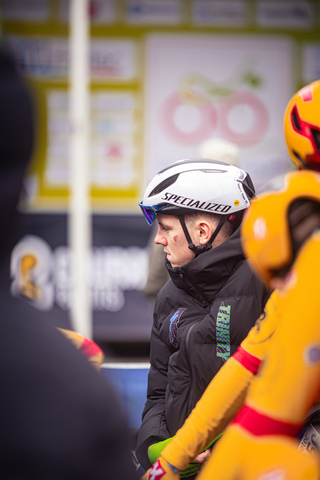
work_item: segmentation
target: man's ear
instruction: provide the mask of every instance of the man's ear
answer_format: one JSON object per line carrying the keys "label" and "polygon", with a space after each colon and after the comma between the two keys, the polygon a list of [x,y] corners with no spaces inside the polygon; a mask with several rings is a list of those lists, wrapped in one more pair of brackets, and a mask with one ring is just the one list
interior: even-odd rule
{"label": "man's ear", "polygon": [[202,221],[199,221],[197,232],[198,232],[199,240],[200,244],[204,244],[203,245],[207,244],[210,239],[213,232],[211,224],[205,220],[200,220]]}

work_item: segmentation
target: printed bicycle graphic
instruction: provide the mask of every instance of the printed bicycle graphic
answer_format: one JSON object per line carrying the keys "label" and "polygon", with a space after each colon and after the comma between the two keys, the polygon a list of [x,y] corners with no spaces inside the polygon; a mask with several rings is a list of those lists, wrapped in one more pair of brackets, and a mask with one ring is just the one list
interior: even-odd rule
{"label": "printed bicycle graphic", "polygon": [[[269,125],[269,115],[266,107],[261,99],[253,92],[242,86],[230,85],[219,85],[204,77],[196,74],[187,76],[181,81],[178,90],[165,99],[161,111],[160,121],[168,136],[175,142],[189,145],[198,144],[211,136],[217,129],[220,136],[241,146],[248,146],[257,143],[264,137]],[[242,75],[242,85],[259,88],[260,78],[252,73],[248,72]],[[245,111],[246,115],[245,121],[241,121],[241,113]],[[182,128],[190,120],[188,128]],[[236,126],[234,120],[237,115],[238,121]],[[197,118],[196,125],[193,117]]]}

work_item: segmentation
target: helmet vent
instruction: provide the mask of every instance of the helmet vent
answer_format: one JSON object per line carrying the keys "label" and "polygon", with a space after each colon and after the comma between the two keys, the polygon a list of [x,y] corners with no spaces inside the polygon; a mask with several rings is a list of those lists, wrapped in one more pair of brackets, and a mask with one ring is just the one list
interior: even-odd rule
{"label": "helmet vent", "polygon": [[179,176],[179,173],[178,173],[164,180],[152,190],[152,191],[149,195],[149,197],[158,194],[171,185],[174,184]]}
{"label": "helmet vent", "polygon": [[295,106],[292,111],[291,116],[292,122],[296,130],[298,130],[300,133],[302,130],[300,123],[296,106]]}
{"label": "helmet vent", "polygon": [[247,174],[243,183],[243,186],[246,193],[250,199],[254,197],[255,195],[255,190],[254,185],[250,176],[248,175]]}
{"label": "helmet vent", "polygon": [[292,245],[293,251],[293,255],[295,256],[303,244],[312,234],[316,230],[320,229],[320,203],[314,200],[307,198],[301,198],[294,201],[290,206],[288,212],[288,220]]}
{"label": "helmet vent", "polygon": [[320,132],[317,130],[313,128],[311,128],[311,131],[316,145],[317,151],[320,151]]}
{"label": "helmet vent", "polygon": [[300,161],[302,162],[302,159],[301,156],[298,154],[299,153],[294,150],[292,150],[293,155]]}

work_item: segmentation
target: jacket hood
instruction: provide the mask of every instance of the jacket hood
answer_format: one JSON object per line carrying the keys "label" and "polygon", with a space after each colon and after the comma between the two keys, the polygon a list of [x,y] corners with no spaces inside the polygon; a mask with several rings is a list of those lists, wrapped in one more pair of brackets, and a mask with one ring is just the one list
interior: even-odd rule
{"label": "jacket hood", "polygon": [[21,194],[24,176],[31,157],[34,139],[34,120],[31,96],[11,57],[0,48],[0,102],[1,106],[0,125],[0,206],[0,222],[3,234],[0,241],[0,254],[2,258],[6,255],[11,244],[16,217],[17,205]]}
{"label": "jacket hood", "polygon": [[209,302],[220,290],[229,278],[235,267],[238,267],[240,261],[245,259],[240,240],[240,228],[238,228],[227,240],[220,245],[196,257],[182,267],[172,267],[169,261],[166,258],[166,266],[172,280],[176,287],[184,290],[199,300]]}

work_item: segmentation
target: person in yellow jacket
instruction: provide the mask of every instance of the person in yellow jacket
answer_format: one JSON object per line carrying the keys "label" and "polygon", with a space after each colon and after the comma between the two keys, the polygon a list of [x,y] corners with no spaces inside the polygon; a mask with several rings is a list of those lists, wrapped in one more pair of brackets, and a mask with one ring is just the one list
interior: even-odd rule
{"label": "person in yellow jacket", "polygon": [[[188,466],[197,456],[208,445],[218,436],[243,404],[249,386],[252,380],[257,373],[269,347],[270,340],[275,332],[281,310],[281,297],[276,289],[270,298],[265,311],[238,350],[229,360],[214,378],[186,422],[169,444],[158,445],[158,450],[151,452],[154,456],[154,460],[161,455],[159,462],[167,467],[167,462],[173,466],[173,471],[169,468],[166,479],[179,478],[179,474],[172,472],[184,471]],[[284,117],[284,130],[289,154],[299,170],[306,168],[320,171],[320,146],[319,141],[320,133],[320,80],[310,84],[297,92],[288,103]],[[149,479],[150,469],[144,478]]]}
{"label": "person in yellow jacket", "polygon": [[[276,287],[281,297],[281,309],[276,330],[271,339],[259,375],[252,380],[244,404],[232,421],[208,462],[200,473],[199,480],[210,480],[213,474],[221,480],[234,479],[256,480],[265,478],[286,479],[320,479],[320,456],[314,453],[306,455],[298,449],[297,436],[310,409],[320,398],[320,335],[319,322],[320,300],[319,294],[320,248],[320,174],[305,171],[288,174],[285,178],[285,186],[280,191],[263,195],[252,203],[252,207],[246,216],[242,229],[242,240],[250,265],[259,277],[272,287]],[[231,450],[232,454],[226,463],[226,459]]]}

